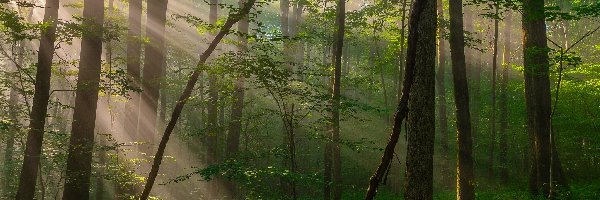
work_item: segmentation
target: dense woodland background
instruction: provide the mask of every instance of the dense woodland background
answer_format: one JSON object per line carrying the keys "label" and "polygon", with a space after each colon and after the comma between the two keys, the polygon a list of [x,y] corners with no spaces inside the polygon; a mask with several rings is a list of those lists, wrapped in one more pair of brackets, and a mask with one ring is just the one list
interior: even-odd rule
{"label": "dense woodland background", "polygon": [[147,0],[1,0],[0,5],[0,151],[0,199],[264,199],[600,199],[600,30],[600,2],[596,0],[302,0]]}

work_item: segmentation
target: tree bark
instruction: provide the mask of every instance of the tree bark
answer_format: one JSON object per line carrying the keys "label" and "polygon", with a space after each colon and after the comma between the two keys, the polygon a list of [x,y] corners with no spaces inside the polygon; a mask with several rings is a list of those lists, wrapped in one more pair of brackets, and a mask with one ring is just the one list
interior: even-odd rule
{"label": "tree bark", "polygon": [[89,193],[92,155],[97,104],[99,88],[101,64],[102,44],[102,28],[104,20],[104,1],[90,0],[85,0],[83,14],[84,19],[83,26],[93,28],[93,30],[89,30],[82,35],[79,71],[77,82],[76,96],[73,117],[72,128],[67,161],[66,178],[63,194],[63,200],[82,200],[89,199]]}
{"label": "tree bark", "polygon": [[[369,187],[365,199],[369,200],[374,198],[380,182],[389,166],[394,155],[394,148],[398,141],[403,120],[407,117],[409,108],[418,104],[418,98],[410,98],[412,103],[409,106],[409,96],[413,82],[418,88],[423,88],[427,87],[431,89],[429,93],[434,92],[433,86],[435,61],[436,20],[435,11],[436,5],[434,0],[416,0],[412,6],[412,11],[410,15],[408,41],[406,61],[405,78],[403,82],[402,96],[396,111],[392,133],[386,146],[380,163],[374,174],[369,181]],[[408,145],[419,145],[414,141],[418,141],[425,145],[421,150],[407,154],[407,181],[405,198],[410,199],[418,199],[421,197],[431,199],[432,178],[433,132],[412,138]],[[418,164],[415,160],[417,153],[425,157],[423,163]],[[411,124],[411,126],[419,127],[421,125],[427,124],[426,119],[418,124]],[[433,99],[423,99],[423,101],[431,103],[431,108],[433,108]],[[415,122],[419,119],[408,119]],[[413,164],[422,165],[418,166],[408,166]],[[416,69],[418,65],[422,69]],[[412,148],[408,147],[410,153]],[[432,115],[435,111],[430,111]],[[429,77],[431,80],[425,80]],[[430,123],[434,121],[429,119]],[[428,76],[420,77],[424,75]]]}
{"label": "tree bark", "polygon": [[511,49],[511,30],[512,12],[508,11],[510,12],[506,12],[506,16],[504,20],[504,48],[503,53],[502,78],[500,84],[499,108],[500,112],[500,124],[499,137],[500,141],[499,146],[499,153],[500,153],[498,158],[500,166],[500,175],[502,183],[508,183],[509,174],[508,171],[508,154],[508,109],[508,79],[509,81],[508,73],[511,61],[511,57],[510,53]]}
{"label": "tree bark", "polygon": [[344,43],[345,25],[345,0],[338,0],[336,8],[335,30],[332,61],[334,64],[333,85],[332,92],[332,123],[331,138],[333,142],[332,145],[332,169],[333,191],[333,200],[341,200],[342,191],[341,157],[340,146],[340,103],[341,83],[340,85],[341,78],[342,56]]}
{"label": "tree bark", "polygon": [[[141,80],[140,71],[141,41],[141,28],[142,6],[142,0],[129,0],[128,27],[126,59],[127,71],[130,86],[139,89]],[[126,109],[124,121],[124,132],[136,140],[139,140],[138,135],[139,109],[140,109],[140,93],[135,91],[129,91],[128,94],[130,98],[126,105]]]}
{"label": "tree bark", "polygon": [[50,85],[52,61],[54,54],[54,44],[56,37],[55,35],[57,24],[59,4],[59,0],[47,0],[45,6],[44,23],[49,24],[48,28],[42,32],[39,49],[38,58],[38,62],[36,70],[34,94],[32,108],[29,118],[30,122],[27,137],[24,159],[20,175],[19,187],[17,192],[16,199],[23,200],[27,200],[34,199],[36,183],[36,179],[38,175],[38,169],[40,162],[41,149],[43,140],[44,128],[47,112],[48,103],[50,95]]}
{"label": "tree bark", "polygon": [[[207,70],[208,80],[208,94],[207,117],[207,123],[206,142],[207,149],[206,156],[206,164],[209,166],[213,165],[217,163],[217,159],[218,131],[218,122],[219,108],[218,110],[219,102],[219,88],[218,79],[217,75]],[[219,0],[210,0],[209,5],[210,5],[209,12],[209,22],[211,25],[215,25],[218,17],[218,6]],[[218,188],[215,180],[208,182],[209,195],[208,193],[209,200],[215,198],[218,192]]]}
{"label": "tree bark", "polygon": [[433,163],[435,128],[435,69],[436,47],[436,0],[429,0],[422,3],[425,4],[420,17],[419,30],[420,36],[417,49],[415,53],[421,57],[416,58],[413,84],[408,104],[407,131],[407,148],[405,181],[404,194],[404,199],[433,199]]}
{"label": "tree bark", "polygon": [[494,37],[493,42],[492,75],[492,86],[491,90],[492,96],[491,108],[490,125],[491,128],[490,141],[488,148],[488,178],[493,181],[494,175],[494,160],[496,141],[496,108],[497,110],[496,104],[497,98],[496,100],[497,70],[498,44],[499,30],[499,21],[498,17],[499,13],[499,5],[496,3],[494,3],[496,17],[494,19]]}
{"label": "tree bark", "polygon": [[146,27],[146,35],[149,41],[145,47],[144,54],[144,66],[142,70],[142,90],[140,108],[139,129],[140,139],[149,142],[148,149],[153,149],[156,135],[156,126],[158,115],[158,105],[160,94],[160,86],[163,78],[163,72],[165,65],[166,56],[165,33],[166,15],[168,0],[156,0],[148,2],[148,7]]}
{"label": "tree bark", "polygon": [[472,146],[471,123],[469,108],[469,93],[466,72],[463,23],[462,0],[449,0],[450,29],[450,39],[451,57],[453,73],[454,92],[454,96],[456,104],[456,109],[458,144],[457,177],[457,199],[466,200],[470,200],[475,198],[474,193],[474,176],[473,167]]}
{"label": "tree bark", "polygon": [[[442,25],[438,25],[439,42],[438,51],[438,67],[436,83],[437,83],[438,97],[438,106],[439,128],[441,149],[442,165],[442,171],[443,177],[442,177],[444,184],[449,183],[451,178],[446,176],[450,174],[449,147],[449,141],[448,122],[447,113],[446,90],[445,78],[446,76],[446,42],[442,36],[445,35],[445,29]],[[443,9],[443,4],[442,0],[437,0],[437,7],[438,23],[444,20]]]}
{"label": "tree bark", "polygon": [[553,189],[555,185],[566,188],[566,181],[562,175],[562,170],[556,149],[551,137],[551,103],[549,73],[549,61],[546,29],[543,0],[525,0],[523,3],[523,26],[524,62],[526,82],[525,81],[526,92],[531,93],[525,98],[532,98],[531,102],[527,105],[528,115],[530,119],[528,126],[533,126],[533,139],[534,139],[537,185],[536,189],[540,189],[542,195],[549,198],[554,198]]}
{"label": "tree bark", "polygon": [[190,96],[199,77],[203,70],[203,65],[219,43],[228,32],[233,25],[247,15],[254,4],[256,0],[249,0],[238,13],[230,15],[207,49],[201,54],[200,59],[190,77],[171,114],[170,120],[166,127],[162,137],[157,151],[154,157],[153,164],[148,176],[143,192],[140,198],[142,200],[147,200],[158,173],[159,168],[163,158],[165,149],[170,136],[171,135],[180,116],[183,108]]}

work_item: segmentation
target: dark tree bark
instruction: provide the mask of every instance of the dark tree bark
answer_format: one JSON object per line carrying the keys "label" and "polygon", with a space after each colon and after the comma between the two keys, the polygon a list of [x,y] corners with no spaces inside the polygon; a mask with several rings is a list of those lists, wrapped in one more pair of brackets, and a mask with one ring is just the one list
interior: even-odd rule
{"label": "dark tree bark", "polygon": [[255,0],[249,0],[237,14],[231,14],[225,22],[223,26],[209,45],[207,49],[201,54],[200,59],[190,77],[171,114],[170,120],[166,127],[162,137],[157,151],[154,157],[152,168],[149,174],[142,194],[140,198],[142,200],[147,200],[156,178],[164,153],[168,141],[181,114],[183,108],[190,96],[199,77],[203,70],[202,67],[210,55],[223,38],[229,31],[232,26],[248,14],[255,2]]}
{"label": "dark tree bark", "polygon": [[497,110],[496,104],[497,98],[496,100],[497,70],[498,44],[499,30],[499,21],[498,17],[499,13],[499,6],[496,2],[494,5],[496,18],[494,18],[494,30],[492,67],[492,86],[491,90],[492,94],[491,110],[490,123],[491,130],[490,139],[490,143],[488,147],[488,177],[491,181],[494,177],[494,160],[496,141],[496,108]]}
{"label": "dark tree bark", "polygon": [[462,0],[449,0],[450,31],[450,43],[452,67],[453,72],[454,94],[456,105],[456,110],[458,142],[457,177],[457,199],[466,200],[470,200],[475,198],[474,193],[474,180],[472,148],[471,122],[469,108],[469,93],[466,73],[464,32],[463,25]]}
{"label": "dark tree bark", "polygon": [[[127,47],[126,57],[127,71],[130,86],[136,88],[140,88],[140,83],[141,79],[140,74],[141,36],[141,28],[142,6],[142,0],[130,0],[129,3],[128,24]],[[126,109],[124,121],[124,129],[125,133],[133,137],[134,139],[139,140],[138,135],[139,109],[140,109],[140,92],[130,91],[128,94],[130,98],[126,105]]]}
{"label": "dark tree bark", "polygon": [[148,6],[146,30],[146,35],[149,41],[145,46],[144,53],[144,66],[142,72],[142,90],[140,106],[139,130],[140,140],[149,141],[150,145],[147,149],[151,149],[154,144],[156,135],[156,125],[158,114],[158,106],[160,91],[160,84],[164,78],[162,75],[165,65],[166,56],[165,33],[166,15],[168,0],[157,0],[148,2]]}
{"label": "dark tree bark", "polygon": [[[384,151],[381,162],[374,174],[369,181],[369,187],[365,199],[369,200],[374,198],[380,182],[389,166],[394,155],[394,149],[400,135],[400,129],[404,118],[410,115],[409,121],[414,123],[408,126],[413,135],[409,136],[409,144],[407,156],[407,163],[405,195],[405,199],[432,199],[432,180],[434,125],[434,110],[432,111],[434,104],[434,82],[436,27],[436,4],[434,0],[416,0],[412,6],[412,11],[410,15],[408,40],[405,75],[402,94],[394,119],[394,123],[392,133]],[[427,92],[431,98],[413,97],[408,97],[419,93],[409,94],[413,85],[420,89],[428,88]],[[425,119],[415,119],[417,113],[423,113],[430,117]],[[416,106],[421,104],[421,105],[430,105],[422,110],[416,108]],[[416,133],[419,128],[426,132],[420,135]],[[409,107],[415,110],[408,114]],[[426,128],[427,124],[432,128]],[[418,144],[423,145],[419,149]],[[422,156],[418,158],[415,156]]]}
{"label": "dark tree bark", "polygon": [[553,198],[553,190],[555,186],[566,188],[566,181],[562,175],[562,169],[554,143],[551,130],[551,103],[549,73],[549,61],[546,29],[544,9],[544,0],[524,0],[523,5],[522,20],[523,20],[524,68],[526,94],[527,93],[526,97],[531,99],[527,105],[529,124],[533,129],[534,157],[535,159],[537,184],[535,188],[532,187],[534,194],[538,193],[535,190],[539,189],[541,194],[546,197]]}
{"label": "dark tree bark", "polygon": [[435,130],[435,69],[436,47],[436,0],[429,0],[424,2],[424,7],[420,16],[418,28],[420,36],[417,45],[416,53],[419,57],[416,58],[414,73],[414,79],[408,104],[407,131],[407,150],[404,195],[404,199],[433,199],[433,161]]}
{"label": "dark tree bark", "polygon": [[341,163],[340,140],[340,101],[341,85],[340,83],[341,79],[342,53],[344,44],[345,24],[345,0],[338,0],[336,7],[335,30],[332,61],[334,65],[332,96],[332,123],[331,138],[333,142],[332,145],[332,169],[333,191],[333,200],[340,200],[342,193],[342,184]]}
{"label": "dark tree bark", "polygon": [[83,14],[84,19],[83,26],[93,28],[82,34],[79,72],[77,82],[76,96],[73,117],[72,128],[67,161],[66,178],[63,194],[63,200],[82,200],[89,199],[89,193],[92,155],[97,104],[99,88],[101,64],[102,44],[102,28],[104,20],[104,1],[92,0],[85,0]]}
{"label": "dark tree bark", "polygon": [[508,83],[508,72],[510,65],[511,61],[511,57],[510,53],[511,49],[511,29],[512,13],[510,12],[506,12],[506,16],[504,20],[504,46],[503,55],[502,76],[500,84],[499,108],[500,112],[499,147],[499,156],[498,158],[500,166],[500,175],[502,183],[508,183],[509,174],[508,171],[508,132],[508,93],[507,89]]}
{"label": "dark tree bark", "polygon": [[45,6],[44,22],[49,24],[48,28],[42,32],[39,49],[35,80],[35,87],[32,107],[29,119],[30,122],[28,131],[24,159],[19,180],[19,188],[17,192],[16,199],[23,200],[28,200],[33,199],[35,194],[36,180],[38,173],[38,169],[40,162],[41,149],[43,140],[44,128],[47,112],[47,108],[50,95],[50,85],[52,61],[54,53],[54,47],[56,27],[58,16],[59,0],[47,0]]}
{"label": "dark tree bark", "polygon": [[450,183],[451,176],[447,178],[447,175],[450,175],[449,146],[449,141],[448,122],[447,113],[446,90],[445,78],[446,76],[446,41],[442,37],[445,33],[445,28],[438,22],[444,21],[443,8],[443,4],[442,0],[437,0],[438,29],[439,38],[438,55],[438,68],[436,80],[438,93],[438,106],[439,128],[441,149],[442,165],[442,174],[444,174],[442,178],[444,183]]}

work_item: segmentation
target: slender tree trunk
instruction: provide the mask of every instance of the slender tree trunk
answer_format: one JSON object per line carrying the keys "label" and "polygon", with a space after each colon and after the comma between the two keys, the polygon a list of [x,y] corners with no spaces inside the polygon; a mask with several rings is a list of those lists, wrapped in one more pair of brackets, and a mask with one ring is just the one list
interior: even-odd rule
{"label": "slender tree trunk", "polygon": [[406,8],[408,3],[407,0],[403,0],[402,5],[402,13],[401,24],[400,31],[401,29],[400,42],[400,50],[399,61],[400,59],[398,70],[398,80],[397,91],[397,102],[399,103],[401,99],[402,94],[403,86],[402,87],[404,73],[405,63],[405,45],[406,16]]}
{"label": "slender tree trunk", "polygon": [[336,8],[335,29],[334,42],[332,55],[333,55],[332,61],[334,65],[332,96],[332,123],[331,138],[333,142],[332,145],[332,169],[333,191],[333,200],[340,200],[342,193],[342,180],[341,167],[340,136],[340,101],[341,85],[340,83],[341,79],[342,53],[344,44],[345,24],[345,0],[338,0]]}
{"label": "slender tree trunk", "polygon": [[164,78],[162,75],[163,73],[166,57],[165,33],[166,15],[168,0],[148,1],[148,7],[146,27],[146,34],[149,41],[145,46],[144,65],[142,72],[143,77],[142,82],[142,90],[140,107],[139,132],[142,140],[149,141],[149,145],[148,149],[153,149],[152,145],[154,145],[156,135],[156,126],[158,115],[158,104],[160,96],[160,84]]}
{"label": "slender tree trunk", "polygon": [[189,98],[202,71],[201,66],[205,64],[206,61],[216,47],[234,24],[247,15],[254,4],[256,0],[248,0],[248,1],[241,10],[237,13],[229,16],[220,30],[204,52],[202,53],[194,71],[191,73],[189,81],[188,81],[171,114],[170,120],[166,127],[153,160],[151,171],[150,171],[142,194],[139,200],[147,200],[156,178],[161,163],[163,158],[165,149],[169,139],[181,114],[183,107]]}
{"label": "slender tree trunk", "polygon": [[24,200],[34,199],[36,183],[36,179],[38,175],[38,168],[40,164],[40,158],[48,103],[50,95],[50,85],[52,61],[54,53],[54,47],[56,27],[58,16],[59,0],[47,0],[45,6],[44,22],[50,25],[43,31],[41,36],[38,57],[38,62],[36,70],[34,97],[29,121],[30,121],[27,137],[24,159],[21,171],[18,191],[15,199]]}
{"label": "slender tree trunk", "polygon": [[[435,51],[436,31],[436,2],[432,0],[415,0],[410,17],[405,75],[402,94],[396,113],[392,133],[384,151],[381,162],[369,182],[369,187],[365,199],[369,200],[374,198],[380,182],[389,166],[394,155],[395,146],[399,138],[401,125],[405,117],[409,116],[409,122],[413,122],[409,126],[408,137],[407,164],[405,194],[405,199],[432,199],[433,168],[434,110]],[[411,93],[411,88],[414,83],[415,88],[426,89],[423,97],[411,97],[418,94],[422,91]],[[425,117],[418,119],[417,113],[422,113]],[[416,130],[422,130],[423,134],[418,134]],[[425,106],[417,109],[418,105]]]}
{"label": "slender tree trunk", "polygon": [[457,199],[464,200],[471,200],[475,198],[474,193],[474,179],[472,149],[471,120],[469,110],[469,95],[466,70],[465,58],[463,22],[462,0],[449,0],[450,29],[450,43],[454,89],[454,96],[456,104],[456,108],[458,143],[457,178]]}
{"label": "slender tree trunk", "polygon": [[[438,56],[438,67],[436,83],[437,83],[438,97],[438,106],[439,128],[441,149],[442,165],[442,174],[444,174],[443,179],[444,184],[450,183],[451,176],[447,177],[450,173],[449,148],[449,138],[448,125],[446,101],[446,86],[445,82],[446,72],[446,41],[441,37],[439,37]],[[443,9],[443,4],[442,0],[437,0],[438,29],[438,33],[440,36],[445,35],[445,29],[440,22],[444,20]]]}
{"label": "slender tree trunk", "polygon": [[511,61],[511,57],[510,53],[511,49],[511,33],[512,13],[510,12],[506,12],[506,16],[504,20],[504,48],[503,53],[502,78],[500,84],[499,108],[500,112],[500,126],[499,135],[500,139],[499,148],[500,148],[499,153],[500,153],[498,158],[500,166],[500,175],[502,183],[508,183],[509,174],[508,171],[508,132],[508,92],[507,88],[508,84],[508,72],[510,65]]}
{"label": "slender tree trunk", "polygon": [[[140,73],[141,36],[142,0],[129,0],[128,26],[127,51],[126,65],[127,63],[127,72],[129,80],[129,85],[135,89],[139,89],[141,80]],[[124,132],[137,140],[142,138],[137,138],[138,134],[139,111],[140,107],[140,93],[132,90],[128,92],[130,98],[126,105],[126,109],[124,121]]]}
{"label": "slender tree trunk", "polygon": [[[213,73],[207,70],[208,78],[208,92],[207,119],[207,125],[208,131],[206,134],[207,147],[206,158],[206,163],[208,166],[213,165],[217,163],[218,127],[218,110],[219,92],[218,77]],[[218,0],[210,0],[209,21],[210,24],[215,25],[218,17]],[[215,180],[208,182],[209,194],[207,194],[210,199],[216,198],[218,188]]]}
{"label": "slender tree trunk", "polygon": [[[493,47],[492,70],[492,86],[491,90],[492,94],[491,110],[492,108],[490,119],[491,134],[490,135],[490,143],[488,149],[488,178],[492,181],[494,177],[494,160],[496,141],[496,101],[497,69],[498,46],[499,28],[499,19],[495,17],[494,22],[494,32]],[[495,10],[495,14],[498,15],[499,13],[499,5],[496,3],[494,3]]]}
{"label": "slender tree trunk", "polygon": [[79,72],[78,76],[74,111],[73,116],[72,128],[67,161],[66,178],[63,194],[63,200],[82,200],[89,199],[89,195],[92,153],[94,141],[94,133],[100,78],[102,46],[102,31],[97,31],[102,28],[104,20],[104,1],[90,0],[84,0],[84,7],[83,16],[86,20],[83,22],[83,26],[93,28],[90,32],[86,32],[82,36]]}
{"label": "slender tree trunk", "polygon": [[4,182],[2,185],[3,195],[10,196],[14,195],[13,191],[12,184],[14,181],[14,157],[15,143],[16,137],[19,131],[18,124],[19,124],[18,113],[18,103],[19,99],[18,92],[16,87],[11,87],[9,94],[9,98],[8,102],[9,106],[9,117],[12,125],[7,132],[7,138],[5,150],[4,154],[3,173]]}

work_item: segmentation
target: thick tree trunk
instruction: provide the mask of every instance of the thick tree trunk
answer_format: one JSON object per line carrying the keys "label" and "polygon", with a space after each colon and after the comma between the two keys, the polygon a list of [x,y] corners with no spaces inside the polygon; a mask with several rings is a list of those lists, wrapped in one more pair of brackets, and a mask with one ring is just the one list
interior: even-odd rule
{"label": "thick tree trunk", "polygon": [[549,73],[549,59],[547,49],[547,39],[543,0],[525,0],[523,4],[523,25],[524,63],[526,80],[525,84],[526,92],[529,90],[530,95],[525,96],[532,99],[528,106],[528,116],[532,119],[528,125],[533,127],[534,150],[537,175],[537,188],[539,188],[542,195],[551,198],[555,195],[552,192],[555,185],[563,187],[566,186],[566,180],[562,177],[560,162],[556,162],[558,157],[553,140],[551,137],[551,103]]}
{"label": "thick tree trunk", "polygon": [[162,75],[166,57],[165,33],[166,15],[168,0],[148,1],[148,6],[146,30],[146,35],[149,41],[145,47],[144,54],[144,66],[142,72],[142,90],[140,108],[139,129],[140,139],[150,142],[147,149],[153,149],[156,135],[156,124],[158,116],[158,105],[160,94],[160,84],[164,78]]}
{"label": "thick tree trunk", "polygon": [[464,45],[465,47],[463,25],[462,0],[449,0],[450,29],[450,42],[454,89],[454,94],[456,105],[458,144],[457,177],[457,199],[466,200],[471,200],[475,198],[474,193],[474,180],[472,148],[471,122],[469,108],[469,95],[466,70]]}
{"label": "thick tree trunk", "polygon": [[44,128],[47,112],[47,108],[50,95],[50,85],[52,61],[54,50],[55,35],[57,24],[59,4],[59,0],[47,0],[45,6],[44,22],[49,24],[46,30],[42,32],[39,49],[35,80],[35,87],[32,108],[29,121],[30,121],[28,132],[24,158],[19,181],[19,188],[17,192],[16,199],[23,200],[28,200],[33,199],[35,194],[36,180],[38,173],[38,169],[40,162],[41,149],[43,140]]}
{"label": "thick tree trunk", "polygon": [[[434,82],[436,26],[436,4],[434,0],[416,0],[413,4],[412,10],[409,21],[409,28],[405,75],[402,94],[394,119],[394,123],[392,133],[384,151],[381,162],[374,174],[369,181],[369,187],[365,199],[369,200],[374,198],[380,182],[389,166],[394,155],[394,150],[400,135],[400,129],[404,118],[410,115],[409,120],[414,123],[409,125],[412,133],[409,140],[409,145],[407,155],[407,163],[405,195],[405,199],[432,199],[433,158],[434,120],[434,99]],[[408,97],[419,93],[410,94],[411,88],[413,84],[420,89],[428,88],[428,92],[430,98],[416,97]],[[431,118],[416,119],[416,113],[422,113]],[[416,105],[430,105],[422,110],[415,107]],[[414,132],[418,129],[426,132],[423,134],[418,134]],[[409,107],[416,109],[409,114]],[[430,128],[426,128],[429,124]]]}
{"label": "thick tree trunk", "polygon": [[83,27],[89,27],[95,29],[82,35],[79,72],[78,76],[74,111],[73,116],[72,128],[67,161],[66,178],[63,194],[63,200],[82,200],[89,199],[89,193],[91,169],[92,153],[94,141],[94,133],[100,77],[102,46],[102,31],[96,31],[102,28],[104,20],[104,1],[90,0],[85,0],[84,5],[83,18],[88,19],[83,22]]}
{"label": "thick tree trunk", "polygon": [[237,14],[230,15],[224,23],[222,27],[208,47],[201,55],[199,61],[195,67],[186,86],[178,100],[171,114],[170,120],[166,127],[162,137],[157,151],[154,157],[153,164],[148,176],[143,192],[140,198],[142,200],[147,200],[157,176],[160,165],[162,161],[167,143],[181,114],[183,108],[190,96],[199,77],[202,72],[202,67],[208,58],[226,34],[228,34],[231,27],[237,22],[249,13],[255,2],[255,0],[249,0]]}
{"label": "thick tree trunk", "polygon": [[[494,37],[493,42],[492,75],[492,86],[491,90],[492,96],[491,108],[490,125],[491,128],[490,141],[488,148],[488,178],[493,181],[494,175],[494,161],[496,141],[496,101],[497,69],[498,46],[499,28],[499,19],[495,17],[494,22]],[[499,13],[499,4],[494,3],[495,10],[495,14],[498,15]]]}
{"label": "thick tree trunk", "polygon": [[508,71],[510,66],[511,60],[511,32],[512,14],[509,10],[506,14],[504,21],[504,48],[503,53],[502,78],[500,84],[499,108],[500,112],[499,148],[499,158],[498,156],[500,167],[500,175],[502,183],[508,183],[509,174],[508,171],[508,132],[508,88]]}
{"label": "thick tree trunk", "polygon": [[[129,80],[129,85],[134,88],[139,89],[141,80],[140,73],[141,36],[142,0],[129,0],[128,26],[127,51],[126,65],[127,63],[127,72]],[[125,133],[136,140],[142,139],[137,137],[138,133],[139,111],[140,107],[140,93],[135,91],[130,91],[128,94],[130,98],[126,105],[126,109],[125,116],[123,120]]]}
{"label": "thick tree trunk", "polygon": [[420,16],[418,28],[421,35],[417,43],[416,55],[421,56],[416,58],[414,73],[414,79],[408,104],[407,131],[407,148],[405,181],[404,196],[405,199],[433,199],[433,161],[435,130],[435,75],[436,41],[436,0],[428,0],[421,3],[425,4]]}
{"label": "thick tree trunk", "polygon": [[[450,174],[449,147],[449,142],[448,121],[447,114],[446,91],[445,76],[446,78],[446,41],[439,37],[438,56],[438,68],[436,81],[437,85],[438,95],[438,106],[439,128],[441,149],[442,165],[442,171],[443,177],[442,177],[444,184],[450,183],[452,176],[446,176]],[[442,0],[437,0],[437,6],[438,24],[444,19],[443,10],[443,5]],[[438,27],[438,33],[440,36],[445,34],[445,28],[440,25]]]}

